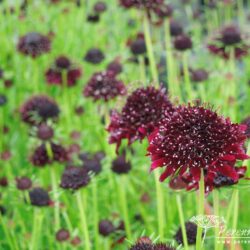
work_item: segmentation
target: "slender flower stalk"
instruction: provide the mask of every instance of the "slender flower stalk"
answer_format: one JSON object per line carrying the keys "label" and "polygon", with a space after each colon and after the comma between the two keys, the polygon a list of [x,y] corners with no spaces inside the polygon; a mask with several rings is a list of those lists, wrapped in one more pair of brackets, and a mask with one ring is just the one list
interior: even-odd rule
{"label": "slender flower stalk", "polygon": [[[198,215],[203,215],[204,213],[205,194],[204,176],[204,172],[202,168],[201,173],[201,175],[199,183],[198,200]],[[202,248],[202,226],[201,228],[198,224],[197,234],[196,245],[196,250],[202,250],[203,246]]]}
{"label": "slender flower stalk", "polygon": [[190,78],[188,66],[188,52],[184,52],[182,55],[182,59],[184,74],[185,88],[187,96],[187,99],[190,100],[194,99],[194,96],[191,83],[190,80]]}
{"label": "slender flower stalk", "polygon": [[158,171],[154,171],[155,183],[156,190],[156,194],[157,200],[156,199],[157,204],[157,208],[158,224],[158,229],[159,239],[162,240],[164,239],[164,226],[166,222],[165,221],[164,197],[163,195],[162,186],[160,182],[159,181],[159,177],[160,175]]}
{"label": "slender flower stalk", "polygon": [[128,240],[130,240],[132,239],[132,235],[130,223],[128,209],[127,199],[125,189],[126,191],[126,176],[119,176],[121,177],[117,178],[117,189],[119,194],[119,198],[120,204],[122,210],[125,226],[126,236]]}
{"label": "slender flower stalk", "polygon": [[80,190],[79,189],[76,193],[76,195],[77,203],[80,214],[80,219],[82,230],[82,232],[84,236],[85,249],[87,250],[91,250],[89,234],[87,221],[86,217],[85,204],[84,205],[82,194],[86,195],[86,193],[84,193]]}
{"label": "slender flower stalk", "polygon": [[181,226],[183,242],[184,244],[184,249],[186,250],[190,249],[188,247],[188,243],[186,230],[184,216],[182,207],[182,203],[180,194],[177,194],[176,196],[176,200],[178,209],[179,217]]}
{"label": "slender flower stalk", "polygon": [[56,201],[54,205],[54,212],[55,226],[55,230],[59,230],[60,228],[60,213],[59,206],[58,195],[58,191],[57,187],[58,185],[56,175],[56,171],[55,166],[51,168],[51,174],[52,188],[54,196],[55,201]]}
{"label": "slender flower stalk", "polygon": [[[240,190],[236,189],[234,191],[234,202],[233,219],[233,225],[232,229],[235,230],[237,230],[239,208],[239,191]],[[234,239],[231,239],[231,250],[235,250],[236,248],[236,244]]]}
{"label": "slender flower stalk", "polygon": [[150,33],[150,27],[148,17],[146,13],[145,12],[144,19],[144,28],[145,38],[147,49],[147,51],[149,59],[150,67],[153,80],[156,83],[158,83],[158,77],[156,61],[155,60],[153,48],[152,41]]}
{"label": "slender flower stalk", "polygon": [[[217,189],[214,189],[213,192],[213,200],[214,214],[215,216],[219,216],[220,215],[219,210],[219,193]],[[219,238],[218,240],[219,234],[219,227],[214,227],[215,234],[214,245],[215,246],[214,250],[218,250],[219,244]]]}
{"label": "slender flower stalk", "polygon": [[98,190],[97,181],[93,181],[92,186],[93,203],[94,220],[94,235],[95,245],[95,249],[99,249],[99,239],[98,224],[99,220],[98,205]]}

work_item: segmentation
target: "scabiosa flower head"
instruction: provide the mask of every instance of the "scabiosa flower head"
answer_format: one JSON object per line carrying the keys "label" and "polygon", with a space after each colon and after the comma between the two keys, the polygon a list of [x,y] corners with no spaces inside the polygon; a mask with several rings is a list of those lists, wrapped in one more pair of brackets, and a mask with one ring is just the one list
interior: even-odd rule
{"label": "scabiosa flower head", "polygon": [[[230,177],[224,175],[218,172],[211,172],[205,171],[204,177],[205,191],[207,193],[211,192],[214,188],[219,188],[231,186],[237,184],[239,180],[240,179],[244,177],[247,169],[246,167],[235,167],[234,169],[238,175],[238,179],[234,180]],[[185,184],[186,189],[189,190],[194,189],[198,189],[199,185],[198,181],[195,181],[190,173],[187,173],[186,175],[181,178],[181,179]]]}
{"label": "scabiosa flower head", "polygon": [[133,245],[132,245],[129,250],[154,250],[153,245],[154,244],[148,243],[137,243]]}
{"label": "scabiosa flower head", "polygon": [[166,117],[159,128],[154,131],[149,137],[150,144],[148,148],[148,153],[151,157],[152,162],[151,169],[152,170],[158,167],[166,168],[160,178],[161,182],[170,176],[178,175],[182,177],[187,172],[191,174],[194,181],[199,181],[202,169],[210,174],[217,172],[231,178],[236,181],[240,178],[235,168],[236,160],[243,160],[248,158],[244,151],[243,146],[246,137],[244,134],[245,126],[232,123],[228,118],[226,119],[210,109],[203,107],[197,103],[196,105],[178,106],[172,116]]}
{"label": "scabiosa flower head", "polygon": [[100,49],[94,48],[93,48],[88,51],[87,52],[84,58],[84,60],[88,62],[93,64],[97,64],[101,63],[104,59],[105,57],[103,53]]}
{"label": "scabiosa flower head", "polygon": [[105,156],[105,155],[101,153],[103,152],[99,152],[93,155],[88,154],[84,154],[84,153],[79,155],[79,157],[83,162],[83,166],[89,173],[93,172],[91,173],[99,174],[102,170],[102,166],[101,161]]}
{"label": "scabiosa flower head", "polygon": [[0,106],[2,106],[6,104],[7,102],[7,97],[5,95],[1,94],[0,95]]}
{"label": "scabiosa flower head", "polygon": [[117,75],[121,73],[123,71],[122,64],[118,61],[116,60],[114,61],[109,64],[108,63],[107,70],[108,71],[114,72],[112,73],[116,75]]}
{"label": "scabiosa flower head", "polygon": [[33,125],[39,124],[48,120],[48,119],[52,119],[55,120],[58,116],[60,111],[58,106],[56,102],[54,100],[47,96],[43,95],[36,95],[27,100],[21,107],[20,110],[22,120],[26,123]]}
{"label": "scabiosa flower head", "polygon": [[30,178],[23,176],[24,177],[16,178],[16,185],[17,189],[22,190],[27,190],[31,188],[32,186],[32,182]]}
{"label": "scabiosa flower head", "polygon": [[99,232],[102,236],[106,237],[108,236],[115,231],[115,227],[111,221],[109,220],[101,220],[99,223]]}
{"label": "scabiosa flower head", "polygon": [[89,14],[87,17],[87,21],[91,23],[98,23],[100,19],[100,16],[97,14]]}
{"label": "scabiosa flower head", "polygon": [[70,234],[68,230],[64,229],[61,229],[57,231],[56,234],[56,239],[58,242],[62,242],[66,241],[70,238]]}
{"label": "scabiosa flower head", "polygon": [[198,82],[196,83],[206,81],[208,79],[209,75],[207,71],[203,69],[197,69],[195,70],[191,70],[191,80],[194,82]]}
{"label": "scabiosa flower head", "polygon": [[223,28],[222,29],[209,43],[207,47],[209,51],[213,54],[217,55],[225,59],[229,59],[230,57],[231,50],[233,49],[235,58],[238,59],[248,54],[248,51],[250,47],[246,42],[243,36],[245,35],[243,35],[238,27],[234,25],[230,25]]}
{"label": "scabiosa flower head", "polygon": [[153,250],[174,250],[176,249],[172,247],[163,243],[157,243],[156,245],[155,243]]}
{"label": "scabiosa flower head", "polygon": [[95,75],[92,76],[87,84],[84,89],[84,96],[93,98],[95,100],[93,101],[101,100],[108,101],[120,95],[124,95],[126,94],[126,90],[125,86],[122,81],[118,80],[113,73],[114,72],[107,71],[103,72],[98,72],[93,74]]}
{"label": "scabiosa flower head", "polygon": [[83,187],[87,186],[90,181],[90,178],[87,170],[81,167],[77,167],[71,166],[65,169],[63,174],[61,178],[61,182],[60,186],[65,189],[69,189],[76,190],[82,187]]}
{"label": "scabiosa flower head", "polygon": [[8,179],[5,177],[1,177],[0,180],[0,186],[3,187],[7,187],[8,185]]}
{"label": "scabiosa flower head", "polygon": [[47,191],[41,188],[35,188],[30,191],[29,190],[29,195],[30,201],[32,205],[41,207],[44,206],[49,206],[51,202],[49,195]]}
{"label": "scabiosa flower head", "polygon": [[181,24],[182,23],[177,22],[179,21],[171,20],[170,23],[170,32],[171,36],[175,37],[181,35],[183,32],[183,28]]}
{"label": "scabiosa flower head", "polygon": [[[186,222],[185,225],[187,237],[188,243],[190,245],[192,245],[196,243],[197,226],[195,223],[191,222]],[[178,243],[178,244],[182,244],[183,246],[183,241],[182,232],[181,228],[179,228],[174,237]]]}
{"label": "scabiosa flower head", "polygon": [[164,89],[157,89],[153,87],[149,87],[145,88],[140,88],[136,90],[128,97],[125,105],[120,113],[113,111],[111,115],[111,122],[107,129],[110,133],[109,143],[117,143],[117,151],[121,143],[122,139],[128,139],[129,145],[133,142],[138,139],[142,140],[146,136],[151,133],[154,129],[165,116],[173,112],[174,109],[167,96]]}
{"label": "scabiosa flower head", "polygon": [[36,148],[31,157],[31,161],[33,165],[39,167],[43,167],[48,164],[50,164],[54,161],[60,162],[64,162],[68,160],[68,158],[66,150],[60,145],[54,143],[50,143],[48,144],[50,148],[52,154],[50,157],[48,150],[45,143],[44,143],[40,145],[40,146]]}
{"label": "scabiosa flower head", "polygon": [[130,49],[132,53],[136,56],[141,55],[145,53],[146,53],[147,50],[146,45],[144,38],[145,37],[138,37],[138,38],[130,43]]}
{"label": "scabiosa flower head", "polygon": [[94,11],[99,14],[105,12],[107,10],[107,6],[105,2],[104,2],[98,1],[100,2],[95,3],[94,7]]}
{"label": "scabiosa flower head", "polygon": [[250,116],[248,117],[241,122],[242,125],[243,123],[246,127],[245,134],[247,137],[248,138],[250,138]]}
{"label": "scabiosa flower head", "polygon": [[184,51],[192,48],[192,41],[190,37],[184,34],[177,36],[174,41],[174,46],[176,50],[180,51]]}
{"label": "scabiosa flower head", "polygon": [[20,38],[18,43],[17,48],[21,53],[32,57],[34,58],[41,55],[41,54],[46,53],[50,51],[51,44],[50,43],[50,39],[46,36],[35,32],[31,32]]}
{"label": "scabiosa flower head", "polygon": [[123,155],[119,156],[114,160],[113,159],[112,166],[112,171],[117,174],[127,174],[131,169],[131,164],[130,162],[126,160],[124,153]]}
{"label": "scabiosa flower head", "polygon": [[38,126],[37,131],[37,137],[40,139],[45,141],[48,140],[52,139],[54,135],[54,131],[52,127],[51,127],[45,123],[42,123],[42,124]]}
{"label": "scabiosa flower head", "polygon": [[47,71],[45,75],[46,75],[47,83],[49,84],[62,85],[64,84],[63,75],[64,73],[67,82],[67,86],[74,86],[79,78],[81,77],[81,69],[76,67],[70,60],[70,59],[64,56],[61,56],[56,59],[54,63]]}

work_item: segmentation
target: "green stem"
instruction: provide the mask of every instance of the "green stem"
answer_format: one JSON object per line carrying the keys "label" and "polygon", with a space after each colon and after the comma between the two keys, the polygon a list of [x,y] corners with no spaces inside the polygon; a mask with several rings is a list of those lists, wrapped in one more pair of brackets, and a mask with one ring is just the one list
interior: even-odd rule
{"label": "green stem", "polygon": [[[234,205],[233,220],[233,230],[236,230],[237,228],[238,220],[239,204],[239,192],[236,188],[234,191],[235,196],[234,197]],[[236,243],[235,245],[234,239],[231,239],[231,250],[235,250],[235,249]]]}
{"label": "green stem", "polygon": [[[205,193],[204,179],[204,175],[203,168],[201,171],[201,175],[199,183],[199,188],[198,205],[198,215],[204,215],[204,211]],[[196,241],[196,250],[202,250],[202,232],[203,228],[198,225]]]}
{"label": "green stem", "polygon": [[52,166],[51,170],[51,174],[52,188],[55,201],[54,206],[54,215],[55,225],[55,229],[56,231],[60,229],[60,216],[59,203],[58,196],[57,183],[56,172],[54,167],[56,166]]}
{"label": "green stem", "polygon": [[181,198],[179,194],[176,195],[176,199],[178,210],[179,216],[181,227],[183,239],[184,247],[185,250],[186,250],[190,249],[188,247],[188,243],[186,231],[184,216],[182,207],[182,203]]}
{"label": "green stem", "polygon": [[83,202],[81,190],[78,190],[76,193],[76,197],[79,210],[80,214],[80,219],[82,230],[82,232],[84,236],[85,250],[91,250],[90,243],[88,227],[87,222],[85,211],[85,209],[84,202]]}
{"label": "green stem", "polygon": [[34,209],[33,227],[32,234],[32,238],[31,243],[30,250],[38,250],[40,248],[39,245],[39,236],[41,228],[42,221],[43,219],[43,215],[41,209],[37,208]]}
{"label": "green stem", "polygon": [[159,180],[160,175],[158,171],[156,169],[154,172],[155,181],[156,193],[157,203],[157,207],[158,225],[158,233],[161,241],[162,240],[164,239],[164,225],[165,221],[164,204],[164,198],[162,190],[161,183]]}
{"label": "green stem", "polygon": [[191,85],[189,72],[188,65],[188,54],[187,52],[183,52],[182,59],[184,75],[185,88],[187,96],[186,95],[187,99],[188,100],[192,100],[194,96],[193,97],[193,92],[192,85]]}
{"label": "green stem", "polygon": [[126,176],[122,176],[118,179],[117,177],[117,187],[119,195],[121,210],[122,208],[123,218],[124,216],[125,229],[127,237],[128,240],[132,240],[132,236],[130,224],[129,217],[127,201],[126,194],[125,189],[126,191]]}
{"label": "green stem", "polygon": [[[213,192],[213,198],[214,214],[215,216],[219,216],[219,194],[217,189],[214,189]],[[214,239],[215,250],[218,250],[219,246],[218,240],[219,234],[219,227],[214,227],[215,233],[215,241]]]}
{"label": "green stem", "polygon": [[99,249],[99,236],[98,223],[99,219],[98,208],[98,193],[97,180],[93,181],[92,186],[93,203],[94,219],[94,227],[95,243],[95,249]]}
{"label": "green stem", "polygon": [[147,52],[149,59],[151,72],[153,80],[157,85],[158,83],[158,78],[157,67],[154,55],[152,42],[150,32],[150,27],[148,17],[146,13],[145,12],[144,19],[144,27],[145,39],[147,48]]}
{"label": "green stem", "polygon": [[146,74],[145,67],[144,56],[139,56],[138,60],[139,58],[140,72],[140,78],[143,84],[143,85],[147,85],[146,75],[145,72]]}

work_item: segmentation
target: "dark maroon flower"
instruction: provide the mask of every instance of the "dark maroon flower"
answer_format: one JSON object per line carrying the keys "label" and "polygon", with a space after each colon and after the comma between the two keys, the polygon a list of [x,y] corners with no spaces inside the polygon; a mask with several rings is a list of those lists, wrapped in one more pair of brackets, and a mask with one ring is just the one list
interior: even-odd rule
{"label": "dark maroon flower", "polygon": [[75,246],[79,246],[77,245],[81,244],[81,239],[77,236],[75,236],[71,241],[71,245]]}
{"label": "dark maroon flower", "polygon": [[146,44],[144,38],[140,37],[136,39],[137,40],[132,41],[130,45],[130,49],[133,54],[137,56],[146,53],[147,49],[146,48]]}
{"label": "dark maroon flower", "polygon": [[30,178],[26,177],[21,177],[19,178],[20,177],[16,178],[16,185],[17,189],[22,190],[27,190],[31,188],[32,186],[32,182]]}
{"label": "dark maroon flower", "polygon": [[100,19],[100,16],[97,14],[91,14],[87,16],[87,21],[91,23],[98,23]]}
{"label": "dark maroon flower", "polygon": [[99,223],[99,232],[102,236],[106,237],[108,236],[115,231],[115,228],[113,224],[110,220],[101,220]]}
{"label": "dark maroon flower", "polygon": [[183,28],[181,24],[177,21],[173,20],[171,20],[170,23],[170,32],[171,36],[175,37],[181,35],[183,32]]}
{"label": "dark maroon flower", "polygon": [[48,120],[48,119],[52,119],[55,120],[58,116],[60,111],[58,106],[56,102],[54,100],[47,96],[43,95],[36,95],[27,100],[21,107],[20,110],[21,116],[23,121],[31,125],[39,124],[44,121],[44,122]]}
{"label": "dark maroon flower", "polygon": [[6,104],[7,102],[7,97],[5,95],[1,94],[0,95],[0,106],[2,106]]}
{"label": "dark maroon flower", "polygon": [[114,61],[109,64],[108,63],[107,70],[108,71],[114,72],[112,73],[116,75],[117,75],[121,73],[123,69],[121,64],[120,62],[115,60],[116,61]]}
{"label": "dark maroon flower", "polygon": [[240,59],[242,57],[248,54],[248,51],[250,47],[245,41],[243,37],[243,35],[237,26],[231,25],[223,28],[212,40],[208,45],[208,49],[211,53],[219,56],[225,59],[229,59],[232,48],[234,51],[234,56],[236,59]]}
{"label": "dark maroon flower", "polygon": [[127,101],[121,112],[113,111],[111,115],[111,122],[107,129],[110,133],[109,143],[117,143],[117,151],[121,143],[122,139],[128,139],[129,144],[133,143],[134,141],[139,139],[142,140],[146,136],[151,133],[154,129],[165,116],[173,112],[174,109],[167,96],[164,89],[156,89],[153,87],[149,87],[145,88],[140,88],[134,91],[127,99]]}
{"label": "dark maroon flower", "polygon": [[66,57],[64,56],[59,56],[55,61],[51,68],[48,69],[45,75],[47,80],[48,84],[62,85],[64,84],[63,75],[64,73],[65,75],[65,81],[67,81],[67,86],[74,86],[79,78],[81,77],[81,69],[77,67]]}
{"label": "dark maroon flower", "polygon": [[[54,161],[60,162],[64,162],[68,160],[68,158],[66,150],[60,145],[54,144],[56,143],[52,143],[44,144],[44,143],[37,147],[33,153],[32,158],[31,156],[31,161],[34,166],[42,167],[48,164],[50,164]],[[48,155],[51,153],[53,155]],[[48,145],[47,147],[45,146]]]}
{"label": "dark maroon flower", "polygon": [[42,124],[38,126],[37,131],[37,137],[42,140],[47,141],[45,140],[49,140],[53,138],[54,134],[53,128],[46,124],[47,123],[42,123]]}
{"label": "dark maroon flower", "polygon": [[136,8],[140,9],[145,10],[150,20],[152,20],[151,15],[154,14],[160,18],[168,17],[172,15],[173,10],[171,6],[166,4],[164,1],[165,0],[146,0],[148,1],[142,0],[120,0],[120,4],[125,8]]}
{"label": "dark maroon flower", "polygon": [[[240,179],[244,177],[247,169],[246,167],[237,167],[233,169],[237,172],[238,176],[238,180],[234,180],[230,177],[224,175],[218,172],[205,172],[204,176],[205,188],[205,192],[207,193],[211,192],[214,188],[218,188],[230,186],[237,184],[239,180]],[[199,185],[198,181],[195,181],[190,173],[187,173],[186,175],[181,178],[184,183],[187,190],[195,189],[199,189]]]}
{"label": "dark maroon flower", "polygon": [[243,123],[246,127],[245,134],[247,137],[248,138],[250,138],[250,116],[248,117],[241,122],[242,125]]}
{"label": "dark maroon flower", "polygon": [[83,153],[79,155],[79,157],[83,162],[83,166],[88,172],[98,174],[102,171],[102,164],[101,162],[105,156],[106,155],[102,152],[98,152],[94,154]]}
{"label": "dark maroon flower", "polygon": [[70,238],[70,234],[68,230],[64,229],[61,229],[57,231],[56,234],[56,239],[58,242],[62,242],[66,241]]}
{"label": "dark maroon flower", "polygon": [[195,70],[191,70],[191,80],[194,82],[198,82],[196,83],[206,81],[208,79],[209,75],[207,71],[203,69],[197,69]]}
{"label": "dark maroon flower", "polygon": [[[197,227],[197,225],[195,223],[191,222],[186,222],[185,225],[187,237],[188,245],[192,245],[196,243]],[[174,237],[178,243],[183,245],[183,241],[182,232],[181,228],[179,228]]]}
{"label": "dark maroon flower", "polygon": [[98,1],[100,2],[95,3],[94,7],[94,11],[99,14],[105,12],[107,10],[107,6],[105,2],[104,2]]}
{"label": "dark maroon flower", "polygon": [[131,250],[154,250],[153,245],[154,244],[148,243],[137,243],[133,245],[128,249]]}
{"label": "dark maroon flower", "polygon": [[101,50],[96,48],[93,48],[89,50],[86,54],[84,58],[84,60],[88,62],[93,64],[97,64],[101,63],[104,59],[105,58],[104,55]]}
{"label": "dark maroon flower", "polygon": [[20,38],[18,43],[17,48],[20,52],[26,55],[30,56],[34,58],[41,55],[41,54],[49,52],[51,47],[50,40],[48,37],[41,34],[35,32],[31,32]]}
{"label": "dark maroon flower", "polygon": [[82,187],[83,187],[87,186],[90,181],[90,178],[87,170],[81,167],[76,167],[70,166],[64,170],[64,172],[61,178],[61,182],[60,186],[65,189],[71,189],[76,190]]}
{"label": "dark maroon flower", "polygon": [[117,174],[126,174],[130,171],[132,166],[131,165],[130,161],[127,161],[124,154],[120,156],[118,156],[114,161],[113,159],[112,166],[112,171]]}
{"label": "dark maroon flower", "polygon": [[192,48],[192,41],[190,37],[184,34],[177,36],[174,41],[174,46],[176,50],[180,51],[184,51]]}
{"label": "dark maroon flower", "polygon": [[231,178],[235,181],[239,180],[239,175],[235,169],[235,165],[237,160],[249,159],[244,150],[243,145],[246,138],[244,134],[245,126],[231,123],[229,118],[226,119],[210,109],[203,107],[198,104],[189,106],[179,106],[171,116],[165,118],[161,125],[149,137],[150,144],[148,148],[148,153],[151,157],[152,163],[151,170],[160,167],[164,167],[165,169],[160,178],[161,181],[165,180],[167,177],[177,175],[184,177],[186,173],[190,173],[194,181],[199,181],[202,168],[211,175],[216,172]]}
{"label": "dark maroon flower", "polygon": [[41,188],[35,188],[30,191],[29,192],[30,203],[35,206],[39,206],[40,207],[45,206],[49,206],[51,202],[49,195],[47,191]]}
{"label": "dark maroon flower", "polygon": [[5,177],[1,177],[0,180],[0,186],[3,187],[7,187],[8,185],[8,179]]}
{"label": "dark maroon flower", "polygon": [[1,80],[4,76],[4,72],[1,68],[0,70],[0,78]]}
{"label": "dark maroon flower", "polygon": [[116,79],[115,75],[111,72],[109,71],[105,71],[107,72],[98,72],[93,74],[95,75],[92,76],[87,84],[84,89],[84,94],[86,97],[90,97],[94,99],[94,101],[101,100],[108,101],[120,95],[124,95],[126,94],[126,90],[125,86],[122,81]]}
{"label": "dark maroon flower", "polygon": [[163,243],[156,243],[154,246],[153,250],[174,250],[176,249],[172,247]]}

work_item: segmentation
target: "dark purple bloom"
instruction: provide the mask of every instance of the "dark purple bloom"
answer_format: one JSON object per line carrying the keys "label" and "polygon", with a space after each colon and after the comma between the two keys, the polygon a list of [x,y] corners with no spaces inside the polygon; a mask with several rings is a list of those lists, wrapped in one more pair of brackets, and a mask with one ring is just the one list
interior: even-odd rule
{"label": "dark purple bloom", "polygon": [[61,178],[61,182],[60,186],[65,189],[69,189],[76,190],[82,187],[83,187],[87,186],[90,181],[90,176],[89,178],[88,171],[84,168],[80,167],[76,167],[70,166],[64,170],[64,172]]}
{"label": "dark purple bloom", "polygon": [[80,78],[82,73],[80,68],[76,67],[68,58],[64,56],[59,56],[55,61],[53,65],[47,71],[45,75],[46,75],[47,83],[53,85],[63,85],[64,83],[63,74],[65,74],[65,79],[67,86],[74,86],[79,78]]}
{"label": "dark purple bloom", "polygon": [[99,223],[99,232],[102,236],[106,237],[108,236],[115,231],[115,228],[113,224],[110,220],[101,220]]}
{"label": "dark purple bloom", "polygon": [[197,69],[195,70],[190,70],[191,72],[191,80],[194,82],[198,82],[196,83],[206,81],[208,79],[209,75],[207,71],[203,69]]}
{"label": "dark purple bloom", "polygon": [[99,13],[98,14],[105,12],[107,8],[107,6],[105,2],[99,1],[100,2],[96,2],[94,6],[94,9],[95,13]]}
{"label": "dark purple bloom", "polygon": [[[53,143],[46,144],[44,143],[38,147],[36,148],[31,157],[31,161],[33,165],[39,167],[43,167],[48,164],[50,164],[54,161],[60,162],[64,162],[68,160],[67,151],[60,145]],[[50,149],[49,150],[46,146],[47,144],[49,148],[50,146]],[[51,153],[53,155],[48,155]]]}
{"label": "dark purple bloom", "polygon": [[117,143],[117,149],[119,149],[120,144],[123,139],[128,139],[129,144],[139,139],[142,140],[146,136],[151,133],[154,129],[165,116],[169,114],[174,110],[173,106],[168,99],[164,89],[156,89],[153,87],[149,87],[145,88],[140,88],[134,91],[127,99],[127,101],[121,112],[113,111],[111,115],[111,122],[107,129],[110,133],[109,143]]}
{"label": "dark purple bloom", "polygon": [[171,36],[175,37],[181,35],[183,32],[183,28],[181,24],[177,21],[173,20],[171,20],[170,23],[170,32]]}
{"label": "dark purple bloom", "polygon": [[122,66],[122,64],[118,61],[114,60],[116,61],[114,61],[109,64],[108,63],[107,70],[108,71],[114,72],[112,73],[116,75],[117,75],[121,73],[123,69]]}
{"label": "dark purple bloom", "polygon": [[245,41],[243,35],[238,27],[233,25],[232,25],[224,27],[213,39],[212,39],[208,45],[208,49],[211,53],[219,56],[225,59],[229,59],[230,58],[230,54],[233,49],[234,52],[234,56],[236,59],[240,59],[242,57],[247,55],[250,47]]}
{"label": "dark purple bloom", "polygon": [[88,62],[93,64],[97,64],[101,63],[104,59],[105,57],[103,53],[100,49],[94,48],[93,48],[88,51],[87,52],[84,58],[84,60]]}
{"label": "dark purple bloom", "polygon": [[44,121],[44,122],[48,120],[49,119],[56,119],[58,116],[60,111],[58,106],[54,100],[47,96],[43,95],[36,95],[38,96],[34,96],[29,99],[21,106],[20,111],[22,119],[25,123],[27,123],[31,125],[39,124]]}
{"label": "dark purple bloom", "polygon": [[126,90],[125,86],[122,81],[118,80],[113,73],[114,72],[107,71],[105,72],[98,72],[93,74],[95,75],[92,76],[87,84],[84,89],[84,96],[93,98],[95,100],[93,101],[101,100],[108,101],[120,95],[124,95],[126,94]]}
{"label": "dark purple bloom", "polygon": [[112,171],[117,174],[126,174],[130,171],[132,167],[130,161],[127,161],[124,154],[120,156],[118,156],[114,161],[113,159],[112,166]]}
{"label": "dark purple bloom", "polygon": [[250,116],[248,117],[241,122],[242,125],[243,123],[246,127],[245,134],[247,137],[248,138],[250,138]]}
{"label": "dark purple bloom", "polygon": [[48,37],[41,34],[35,32],[31,32],[20,38],[18,43],[17,48],[20,52],[26,55],[30,56],[34,58],[41,55],[41,54],[49,52],[51,47],[50,40]]}
{"label": "dark purple bloom", "polygon": [[53,128],[46,124],[47,123],[42,123],[42,124],[38,126],[37,131],[37,137],[42,140],[47,141],[45,140],[49,140],[53,138],[54,134]]}
{"label": "dark purple bloom", "polygon": [[30,191],[29,190],[29,195],[30,201],[32,205],[41,207],[45,206],[49,206],[51,202],[49,195],[47,191],[41,188],[35,188]]}
{"label": "dark purple bloom", "polygon": [[23,176],[24,177],[20,177],[16,178],[16,185],[17,189],[22,190],[27,190],[31,188],[32,186],[32,182],[30,178]]}
{"label": "dark purple bloom", "polygon": [[[197,225],[195,223],[191,222],[186,222],[185,225],[187,237],[188,245],[192,245],[196,243],[197,227]],[[174,237],[178,243],[183,245],[183,239],[182,232],[181,228],[179,228]]]}
{"label": "dark purple bloom", "polygon": [[190,37],[184,34],[177,36],[174,41],[174,46],[176,50],[180,51],[184,51],[192,48],[192,41]]}
{"label": "dark purple bloom", "polygon": [[151,157],[152,163],[151,170],[160,167],[166,168],[160,178],[161,181],[165,180],[167,177],[177,175],[184,177],[186,173],[190,173],[194,181],[199,181],[202,168],[211,176],[215,173],[219,173],[225,176],[230,177],[233,181],[237,181],[240,177],[235,168],[236,161],[248,159],[243,146],[246,139],[244,132],[246,128],[244,125],[234,124],[228,118],[226,119],[210,109],[198,105],[189,105],[187,106],[179,106],[171,116],[165,118],[161,125],[149,137],[150,144],[148,148],[148,153]]}
{"label": "dark purple bloom", "polygon": [[64,229],[61,229],[57,231],[56,234],[56,239],[58,242],[62,242],[66,241],[70,238],[70,234],[68,230]]}

